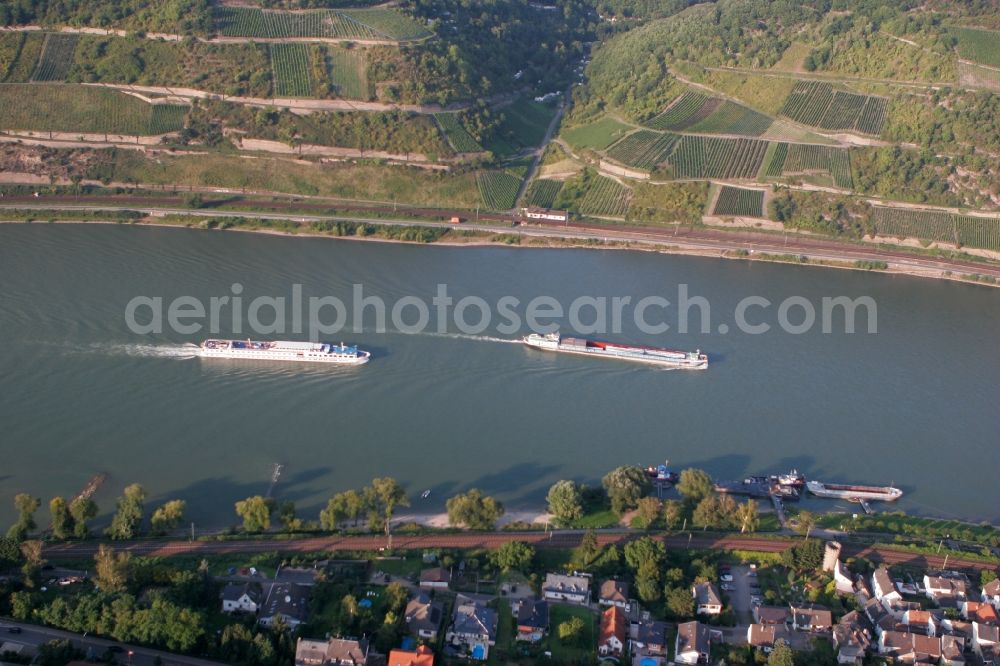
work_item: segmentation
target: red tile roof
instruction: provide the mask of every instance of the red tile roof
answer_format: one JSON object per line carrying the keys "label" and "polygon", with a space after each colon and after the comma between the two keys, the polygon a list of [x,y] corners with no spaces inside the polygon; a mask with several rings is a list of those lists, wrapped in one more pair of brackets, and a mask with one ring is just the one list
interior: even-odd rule
{"label": "red tile roof", "polygon": [[602,613],[601,621],[600,636],[599,640],[601,644],[607,643],[610,638],[615,637],[624,644],[627,638],[626,627],[626,619],[624,611],[616,606],[612,606]]}
{"label": "red tile roof", "polygon": [[414,651],[395,649],[390,651],[388,659],[388,666],[434,666],[434,656],[432,651],[425,646],[420,646]]}

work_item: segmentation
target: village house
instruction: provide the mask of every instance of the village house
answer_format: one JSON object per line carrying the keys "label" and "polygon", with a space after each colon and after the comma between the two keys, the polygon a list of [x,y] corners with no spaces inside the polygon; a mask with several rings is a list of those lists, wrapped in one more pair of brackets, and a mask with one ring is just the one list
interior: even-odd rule
{"label": "village house", "polygon": [[994,579],[985,585],[982,590],[981,596],[981,600],[986,603],[989,603],[1000,613],[1000,579]]}
{"label": "village house", "polygon": [[587,604],[590,600],[590,577],[548,573],[542,588],[543,598],[553,601],[563,601],[580,604]]}
{"label": "village house", "polygon": [[425,592],[421,592],[407,603],[404,616],[409,632],[421,638],[431,641],[436,640],[443,618],[443,604],[432,600]]}
{"label": "village house", "polygon": [[655,621],[644,617],[635,627],[634,635],[631,639],[631,646],[633,654],[637,656],[666,656],[668,651],[667,638],[667,624],[662,621]]}
{"label": "village house", "polygon": [[434,655],[432,650],[426,646],[422,645],[413,650],[395,649],[390,651],[387,662],[387,666],[434,666]]}
{"label": "village house", "polygon": [[966,642],[962,636],[944,635],[941,637],[942,663],[946,666],[963,666],[967,663],[964,655]]}
{"label": "village house", "polygon": [[839,623],[832,628],[833,646],[838,650],[838,664],[856,664],[861,663],[871,647],[874,636],[874,629],[866,615],[857,611],[851,611],[842,617]]}
{"label": "village house", "polygon": [[713,584],[709,582],[695,584],[692,588],[692,593],[696,602],[697,614],[704,615],[719,615],[722,610],[722,603],[718,593]]}
{"label": "village house", "polygon": [[677,628],[677,634],[675,642],[675,663],[682,664],[707,664],[709,659],[711,644],[711,634],[709,628],[697,621],[693,621],[679,624]]}
{"label": "village house", "polygon": [[878,648],[879,654],[886,657],[890,657],[904,663],[937,663],[941,658],[941,639],[912,633],[895,631],[884,631],[879,639]]}
{"label": "village house", "polygon": [[263,589],[260,582],[253,581],[240,583],[229,582],[225,587],[222,594],[222,611],[228,613],[242,613],[257,614],[264,597]]}
{"label": "village house", "polygon": [[782,625],[791,621],[790,612],[788,608],[783,606],[762,606],[753,607],[753,617],[756,623],[764,625]]}
{"label": "village house", "polygon": [[855,586],[854,581],[850,572],[845,565],[838,560],[834,563],[833,574],[836,593],[844,595],[851,595],[855,593]]}
{"label": "village house", "polygon": [[973,623],[973,632],[972,643],[973,649],[976,654],[984,663],[989,664],[1000,663],[1000,629],[995,625],[990,625],[979,623]]}
{"label": "village house", "polygon": [[607,657],[618,659],[623,656],[627,637],[625,610],[613,605],[604,610],[601,616],[598,644],[598,652],[601,657]]}
{"label": "village house", "polygon": [[451,580],[451,574],[449,570],[442,567],[436,567],[420,571],[419,588],[426,590],[443,589],[445,590],[449,588]]}
{"label": "village house", "polygon": [[883,566],[876,569],[872,576],[872,588],[874,597],[887,607],[893,602],[902,600],[902,596],[899,592],[887,569]]}
{"label": "village house", "polygon": [[983,602],[969,601],[964,601],[960,608],[960,614],[962,618],[968,621],[986,624],[998,624],[998,616],[996,611],[991,604]]}
{"label": "village house", "polygon": [[517,631],[516,639],[520,641],[535,642],[541,641],[549,630],[549,606],[547,601],[543,600],[525,598],[512,605],[512,611],[516,619]]}
{"label": "village house", "polygon": [[487,660],[490,646],[495,645],[498,622],[498,618],[496,612],[477,601],[459,594],[456,599],[452,625],[446,636],[446,640],[454,646],[459,647],[464,646],[472,658],[478,660]]}
{"label": "village house", "polygon": [[813,604],[797,606],[790,606],[790,613],[792,621],[792,628],[798,631],[821,632],[827,632],[831,630],[832,626],[832,615],[829,609]]}
{"label": "village house", "polygon": [[630,611],[629,592],[629,586],[626,582],[614,580],[606,580],[601,585],[599,591],[599,604],[602,606],[616,606],[626,611]]}
{"label": "village house", "polygon": [[787,626],[783,624],[752,624],[748,626],[747,635],[747,641],[750,646],[769,654],[778,640],[789,642],[790,632]]}
{"label": "village house", "polygon": [[368,642],[349,639],[332,638],[324,641],[299,638],[296,643],[295,666],[362,666],[366,663],[368,655]]}
{"label": "village house", "polygon": [[294,630],[298,626],[306,621],[309,598],[309,587],[293,583],[274,583],[271,587],[264,603],[261,607],[258,621],[262,626],[270,627],[281,617],[285,625]]}
{"label": "village house", "polygon": [[933,617],[930,612],[923,610],[907,610],[903,615],[901,624],[905,626],[907,631],[933,637],[937,635],[937,628]]}
{"label": "village house", "polygon": [[967,599],[967,585],[965,580],[959,577],[941,575],[933,576],[928,574],[924,576],[923,581],[926,596],[942,607],[960,608],[961,603]]}

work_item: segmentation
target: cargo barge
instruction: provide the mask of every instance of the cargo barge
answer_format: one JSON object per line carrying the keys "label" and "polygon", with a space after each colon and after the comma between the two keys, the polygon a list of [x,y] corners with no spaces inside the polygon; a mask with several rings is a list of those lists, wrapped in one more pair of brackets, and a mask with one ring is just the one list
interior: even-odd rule
{"label": "cargo barge", "polygon": [[842,499],[856,501],[864,500],[869,501],[896,501],[903,495],[903,491],[891,485],[883,487],[861,485],[826,483],[818,481],[808,481],[806,486],[810,493],[819,497],[835,499]]}
{"label": "cargo barge", "polygon": [[525,345],[535,349],[596,357],[610,358],[685,369],[707,369],[709,357],[698,350],[691,352],[644,346],[638,346],[576,338],[563,338],[557,332],[543,335],[532,333],[521,340]]}

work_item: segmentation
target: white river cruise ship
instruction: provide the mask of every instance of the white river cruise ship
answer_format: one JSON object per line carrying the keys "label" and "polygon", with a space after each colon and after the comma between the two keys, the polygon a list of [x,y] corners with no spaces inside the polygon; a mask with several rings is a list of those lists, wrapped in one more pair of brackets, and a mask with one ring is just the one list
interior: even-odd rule
{"label": "white river cruise ship", "polygon": [[205,341],[199,346],[198,355],[205,358],[218,358],[327,363],[359,365],[366,363],[370,358],[370,352],[358,350],[357,346],[340,345],[318,342],[281,341],[229,340],[210,339]]}

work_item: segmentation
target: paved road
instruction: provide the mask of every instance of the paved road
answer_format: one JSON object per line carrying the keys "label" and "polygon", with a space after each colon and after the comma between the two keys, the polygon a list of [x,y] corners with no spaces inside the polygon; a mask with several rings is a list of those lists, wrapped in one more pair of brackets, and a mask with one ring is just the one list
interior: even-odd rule
{"label": "paved road", "polygon": [[[147,648],[127,645],[112,641],[16,621],[0,619],[0,643],[10,643],[24,646],[24,652],[33,654],[39,646],[52,640],[67,639],[76,647],[84,651],[88,657],[99,658],[112,646],[122,648],[120,652],[113,653],[118,663],[136,666],[152,666],[158,657],[164,666],[219,666],[218,662],[184,656]],[[11,628],[19,628],[21,633],[12,633]]]}

